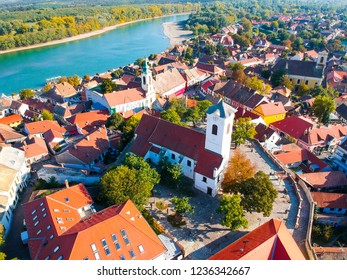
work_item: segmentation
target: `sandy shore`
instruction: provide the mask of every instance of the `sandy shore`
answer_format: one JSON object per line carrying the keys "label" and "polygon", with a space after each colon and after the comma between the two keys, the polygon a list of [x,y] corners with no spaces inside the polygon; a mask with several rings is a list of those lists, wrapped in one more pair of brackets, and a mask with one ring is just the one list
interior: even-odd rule
{"label": "sandy shore", "polygon": [[187,39],[193,35],[193,32],[191,31],[184,30],[182,26],[181,26],[179,22],[165,22],[167,23],[163,23],[163,31],[165,36],[169,38],[170,42],[170,48],[174,47],[176,45],[182,44],[183,41]]}
{"label": "sandy shore", "polygon": [[[149,19],[141,19],[135,21],[127,22],[107,27],[87,33],[81,34],[75,36],[62,39],[34,45],[25,47],[23,47],[0,51],[0,55],[2,54],[31,49],[47,46],[50,46],[69,42],[83,39],[88,38],[99,35],[117,28],[126,25],[133,23],[144,21]],[[170,46],[176,42],[180,42],[180,36],[185,36],[186,31],[182,30],[178,24],[174,22],[170,22],[168,23],[164,23],[164,33],[170,40]],[[166,17],[176,15],[191,14],[189,13],[183,13],[181,14],[176,14],[168,15],[152,18],[151,19]],[[185,39],[186,38],[182,38],[181,41]]]}

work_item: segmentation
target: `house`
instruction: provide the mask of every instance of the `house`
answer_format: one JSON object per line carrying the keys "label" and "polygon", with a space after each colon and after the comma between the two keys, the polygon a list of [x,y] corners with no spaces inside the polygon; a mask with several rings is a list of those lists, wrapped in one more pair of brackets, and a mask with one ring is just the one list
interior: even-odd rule
{"label": "house", "polygon": [[62,152],[56,155],[55,158],[58,164],[73,168],[99,172],[103,167],[102,161],[104,157],[110,146],[109,141],[107,134],[107,129],[104,127],[99,127],[81,139],[80,139],[69,148]]}
{"label": "house", "polygon": [[53,153],[58,152],[67,144],[66,137],[65,137],[63,132],[52,129],[48,129],[43,135],[43,137],[47,146],[49,149],[49,151]]}
{"label": "house", "polygon": [[184,176],[193,179],[195,187],[203,192],[213,196],[217,194],[219,188],[222,180],[225,167],[229,160],[230,147],[233,121],[235,110],[230,106],[221,100],[218,104],[212,106],[206,111],[207,119],[206,133],[201,132],[174,124],[162,119],[147,115],[143,116],[135,131],[135,138],[129,151],[143,158],[157,165],[162,157],[167,157],[171,163],[177,163],[181,164]]}
{"label": "house", "polygon": [[40,101],[42,100],[31,98],[26,98],[22,100],[22,103],[26,104],[29,106],[29,110],[37,113],[42,114],[43,110],[47,110],[49,112],[53,113],[54,109],[54,107],[51,103]]}
{"label": "house", "polygon": [[242,109],[238,109],[235,114],[235,121],[239,119],[240,118],[249,118],[251,123],[253,123],[256,127],[259,123],[260,124],[266,125],[266,124],[262,118],[258,115],[244,108]]}
{"label": "house", "polygon": [[21,102],[20,101],[12,100],[12,102],[10,108],[10,112],[13,114],[18,114],[22,116],[24,116],[26,110],[29,110],[29,106],[28,105]]}
{"label": "house", "polygon": [[340,142],[347,134],[347,126],[339,124],[335,125],[323,126],[315,128],[309,130],[303,135],[298,138],[298,145],[304,148],[318,153],[323,150],[327,150],[331,152],[335,152],[334,151]]}
{"label": "house", "polygon": [[167,64],[155,66],[152,67],[153,71],[155,74],[159,74],[169,70],[175,68],[180,72],[184,71],[185,70],[189,69],[188,65],[185,63],[179,62],[175,62],[173,63]]}
{"label": "house", "polygon": [[15,128],[21,124],[23,120],[22,116],[18,114],[13,114],[9,115],[0,119],[0,124],[8,125],[9,126],[13,128]]}
{"label": "house", "polygon": [[318,56],[317,62],[308,61],[292,60],[288,60],[280,58],[276,61],[274,67],[273,65],[272,71],[283,70],[285,71],[290,80],[296,88],[301,85],[305,85],[309,87],[309,88],[313,88],[317,85],[321,85],[324,77],[324,69],[327,61],[328,53],[325,51],[319,53],[319,58]]}
{"label": "house", "polygon": [[298,245],[287,228],[284,221],[281,221],[276,219],[272,219],[248,233],[210,257],[209,260],[306,260]]}
{"label": "house", "polygon": [[11,113],[10,106],[11,108],[12,99],[9,97],[3,94],[0,97],[0,118],[2,118],[6,116]]}
{"label": "house", "polygon": [[313,200],[316,203],[317,207],[317,213],[319,214],[323,213],[327,214],[342,215],[346,215],[347,213],[347,194],[334,193],[326,192],[311,192],[311,196]]}
{"label": "house", "polygon": [[341,104],[336,108],[335,112],[337,115],[340,121],[342,121],[345,125],[347,122],[347,105],[343,103]]}
{"label": "house", "polygon": [[84,185],[79,184],[64,189],[44,197],[29,202],[23,205],[24,213],[28,235],[28,243],[31,259],[36,260],[132,260],[163,260],[166,248],[151,228],[140,212],[129,199],[121,204],[111,206],[98,212],[92,206],[93,202]]}
{"label": "house", "polygon": [[43,137],[43,134],[49,130],[51,129],[63,133],[67,132],[66,131],[66,129],[60,126],[58,122],[57,121],[47,120],[42,120],[44,121],[40,121],[29,123],[25,123],[23,131],[28,135]]}
{"label": "house", "polygon": [[198,62],[194,67],[195,67],[200,71],[207,73],[208,75],[215,76],[225,76],[225,70],[214,64],[211,64]]}
{"label": "house", "polygon": [[297,174],[298,182],[299,184],[303,184],[307,186],[311,191],[328,191],[330,192],[344,188],[347,184],[347,179],[345,174],[341,171],[329,171],[325,172],[317,172],[301,174]]}
{"label": "house", "polygon": [[347,158],[347,138],[345,137],[337,147],[334,153],[333,158],[333,163],[336,165],[337,169],[343,171],[347,176],[347,162],[346,164]]}
{"label": "house", "polygon": [[33,163],[49,159],[49,153],[46,144],[45,140],[39,137],[33,136],[29,136],[20,148],[22,150],[25,152],[25,156],[26,162],[29,165]]}
{"label": "house", "polygon": [[258,115],[262,117],[266,124],[268,125],[277,121],[283,120],[286,116],[286,111],[282,103],[280,102],[275,102],[273,103],[269,103],[261,104],[254,109],[253,112]]}
{"label": "house", "polygon": [[179,96],[185,92],[187,88],[187,83],[185,79],[181,74],[175,67],[171,69],[163,72],[155,76],[153,83],[154,85],[155,90],[157,94],[162,97],[168,97],[172,95],[175,96]]}
{"label": "house", "polygon": [[226,34],[213,34],[210,38],[213,42],[213,43],[216,47],[219,43],[220,44],[226,47],[229,47],[234,45],[234,42],[231,36]]}
{"label": "house", "polygon": [[47,100],[51,103],[55,105],[56,104],[60,104],[74,100],[78,100],[77,96],[78,94],[77,90],[69,83],[67,82],[62,82],[54,85],[54,87],[50,90],[40,95],[40,97]]}
{"label": "house", "polygon": [[151,108],[156,96],[152,74],[146,62],[144,65],[141,75],[141,87],[129,88],[125,90],[117,91],[105,94],[100,93],[95,89],[86,89],[86,94],[87,100],[92,100],[94,108],[103,109],[107,109],[110,114],[117,113],[123,113],[134,110],[136,111],[141,110],[145,108]]}
{"label": "house", "polygon": [[278,132],[281,137],[285,137],[288,139],[292,140],[293,142],[297,142],[297,139],[304,135],[306,133],[313,128],[314,124],[312,121],[304,117],[299,117],[295,115],[292,115],[282,120],[275,122],[271,123],[271,128]]}
{"label": "house", "polygon": [[288,168],[298,170],[297,173],[301,172],[308,173],[313,172],[317,172],[330,171],[329,165],[315,155],[309,151],[301,148],[293,143],[292,144],[282,145],[280,151],[275,151],[274,155],[280,163]]}
{"label": "house", "polygon": [[268,100],[272,103],[281,102],[285,108],[286,107],[291,106],[291,102],[290,98],[283,95],[277,92],[272,94],[270,100]]}
{"label": "house", "polygon": [[20,142],[24,141],[26,137],[23,135],[17,132],[12,128],[7,125],[1,124],[0,125],[0,144],[12,144],[16,142]]}
{"label": "house", "polygon": [[96,111],[92,111],[81,113],[75,114],[75,115],[66,119],[67,122],[72,125],[76,125],[77,128],[80,134],[86,134],[90,132],[96,128],[107,124],[107,120],[110,115],[107,110],[94,110]]}
{"label": "house", "polygon": [[27,186],[26,182],[30,175],[30,167],[27,166],[25,159],[25,152],[15,148],[9,147],[3,147],[0,151],[0,223],[4,226],[5,230],[5,236],[7,235],[10,229],[13,218],[13,210],[17,205],[19,201],[19,192],[23,191]]}
{"label": "house", "polygon": [[184,70],[181,73],[186,82],[187,87],[190,87],[199,83],[200,83],[205,80],[208,76],[205,72],[202,72],[200,71],[196,68],[192,68]]}
{"label": "house", "polygon": [[259,123],[255,128],[256,132],[257,132],[255,136],[253,137],[257,140],[263,145],[267,146],[269,144],[272,146],[276,144],[280,139],[281,138],[277,132],[273,129],[271,127],[264,125],[266,124]]}
{"label": "house", "polygon": [[285,96],[286,97],[290,97],[290,95],[292,91],[285,87],[286,86],[280,85],[276,87],[271,90],[271,93],[279,93]]}

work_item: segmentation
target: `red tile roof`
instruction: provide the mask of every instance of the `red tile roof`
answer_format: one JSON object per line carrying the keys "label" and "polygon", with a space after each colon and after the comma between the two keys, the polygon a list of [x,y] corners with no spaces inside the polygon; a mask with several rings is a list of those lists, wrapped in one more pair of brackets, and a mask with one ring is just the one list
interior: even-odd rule
{"label": "red tile roof", "polygon": [[275,122],[271,124],[271,127],[275,129],[291,136],[297,139],[303,135],[307,131],[313,127],[313,123],[308,120],[304,118],[298,117],[295,115],[290,115],[292,116],[286,118],[283,120]]}
{"label": "red tile roof", "polygon": [[332,171],[328,172],[318,172],[302,174],[297,174],[297,176],[307,183],[307,184],[315,189],[316,188],[324,188],[335,187],[346,186],[347,184],[347,179],[345,174],[341,171]]}
{"label": "red tile roof", "polygon": [[75,115],[69,118],[67,118],[67,121],[74,125],[76,125],[77,124],[79,128],[87,131],[88,132],[95,130],[95,128],[99,127],[106,124],[107,120],[110,115],[109,116],[108,110],[96,110],[98,111],[93,111],[82,113],[75,114]]}
{"label": "red tile roof", "polygon": [[[133,250],[135,255],[134,260],[148,260],[156,258],[167,251],[165,247],[132,202],[129,200],[118,205],[112,206],[93,214],[90,210],[85,217],[80,215],[84,206],[92,205],[92,201],[85,187],[81,184],[65,189],[40,199],[35,200],[23,205],[25,218],[27,225],[29,236],[29,248],[32,259],[46,259],[49,255],[49,259],[57,259],[61,256],[65,260],[72,260],[95,259],[95,252],[96,250],[101,260],[119,260],[122,255],[127,259],[131,259],[130,250]],[[127,246],[122,234],[125,234],[129,243]],[[116,248],[115,237],[118,241],[119,249]],[[106,254],[105,248],[109,249],[109,254]],[[51,239],[52,234],[55,236]],[[63,231],[60,227],[64,227]]]}
{"label": "red tile roof", "polygon": [[17,122],[21,122],[23,120],[21,116],[17,114],[12,114],[14,115],[10,115],[0,119],[0,124],[2,124],[9,125]]}
{"label": "red tile roof", "polygon": [[145,93],[141,87],[138,87],[134,88],[130,88],[125,90],[108,93],[104,95],[105,98],[108,104],[111,108],[122,104],[130,103],[141,100],[145,99]]}
{"label": "red tile roof", "polygon": [[194,171],[210,178],[214,178],[213,175],[214,168],[219,168],[222,162],[222,157],[205,149],[205,134],[185,127],[180,126],[158,118],[148,115],[144,115],[135,131],[137,137],[133,143],[130,151],[137,155],[144,157],[152,145],[152,143],[171,150],[197,161],[197,164]]}
{"label": "red tile roof", "polygon": [[272,219],[265,223],[228,246],[209,258],[209,260],[306,260],[292,236],[286,227],[284,222],[276,219]]}
{"label": "red tile roof", "polygon": [[26,122],[25,126],[29,132],[29,134],[42,134],[46,132],[51,129],[54,130],[64,133],[66,130],[62,127],[61,127],[57,121],[45,120],[42,121],[27,123]]}
{"label": "red tile roof", "polygon": [[312,199],[316,202],[318,207],[321,208],[338,208],[347,209],[347,194],[334,193],[318,192],[311,192]]}
{"label": "red tile roof", "polygon": [[306,134],[301,136],[300,139],[301,140],[306,143],[310,145],[317,145],[329,139],[327,138],[334,139],[332,138],[341,139],[346,135],[347,135],[347,126],[345,125],[331,125],[329,126],[323,126],[319,128],[312,129]]}
{"label": "red tile roof", "polygon": [[28,143],[20,148],[25,151],[25,158],[28,159],[39,156],[48,154],[48,150],[44,139],[38,137],[32,136],[33,137],[29,137],[27,141]]}

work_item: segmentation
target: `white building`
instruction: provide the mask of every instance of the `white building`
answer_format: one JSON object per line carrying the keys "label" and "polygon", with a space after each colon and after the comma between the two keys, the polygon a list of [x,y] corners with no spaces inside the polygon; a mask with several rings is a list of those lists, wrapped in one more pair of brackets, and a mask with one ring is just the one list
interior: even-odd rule
{"label": "white building", "polygon": [[135,154],[143,157],[147,160],[157,164],[163,157],[167,157],[171,163],[179,163],[182,168],[182,172],[185,176],[194,180],[194,184],[196,188],[212,196],[216,195],[220,186],[225,168],[229,160],[233,120],[236,110],[221,100],[219,103],[210,107],[207,111],[207,119],[206,134],[195,130],[177,125],[164,120],[147,115],[143,116],[135,132],[135,138],[130,151]]}
{"label": "white building", "polygon": [[146,59],[141,76],[141,87],[133,88],[128,89],[120,91],[115,91],[110,93],[104,94],[92,89],[86,89],[86,94],[87,100],[92,100],[95,108],[101,108],[99,107],[107,108],[111,114],[116,113],[123,113],[134,110],[141,110],[145,108],[151,108],[154,101],[156,97],[156,92],[154,88],[153,81],[152,73],[148,67]]}
{"label": "white building", "polygon": [[19,197],[19,192],[23,191],[26,186],[27,186],[26,181],[29,177],[30,167],[26,163],[25,156],[25,152],[21,150],[10,147],[2,147],[0,154],[0,223],[4,226],[5,230],[5,235],[9,231],[13,217],[13,211],[18,203]]}

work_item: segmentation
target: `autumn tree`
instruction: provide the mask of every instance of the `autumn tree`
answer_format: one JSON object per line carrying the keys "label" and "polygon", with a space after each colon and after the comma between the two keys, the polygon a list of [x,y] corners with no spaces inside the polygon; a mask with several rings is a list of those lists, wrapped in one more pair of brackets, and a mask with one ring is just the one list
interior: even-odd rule
{"label": "autumn tree", "polygon": [[76,75],[72,76],[67,77],[67,82],[73,86],[76,87],[78,87],[80,83],[80,78]]}
{"label": "autumn tree", "polygon": [[290,78],[286,75],[283,75],[280,80],[280,85],[282,85],[289,89],[289,90],[293,90],[294,89],[294,85],[293,84],[291,80],[290,82]]}
{"label": "autumn tree", "polygon": [[242,198],[241,203],[245,211],[252,213],[252,212],[263,213],[264,216],[268,217],[271,213],[274,202],[277,196],[277,192],[272,183],[268,175],[262,171],[258,171],[253,177],[248,179],[240,184],[239,188],[239,192]]}
{"label": "autumn tree", "polygon": [[52,88],[51,84],[50,83],[46,83],[44,87],[42,89],[43,92],[45,93],[51,90]]}
{"label": "autumn tree", "polygon": [[42,119],[45,120],[54,120],[54,116],[53,113],[45,109],[43,109],[42,114]]}
{"label": "autumn tree", "polygon": [[240,190],[240,184],[248,179],[252,178],[255,174],[256,168],[246,156],[246,155],[237,148],[234,152],[232,157],[231,157],[222,182],[222,186],[223,192],[228,193],[232,193],[237,194]]}
{"label": "autumn tree", "polygon": [[35,96],[35,92],[31,89],[23,89],[19,91],[19,95],[21,100],[25,99],[26,98],[33,98]]}
{"label": "autumn tree", "polygon": [[247,139],[254,139],[255,134],[256,136],[255,124],[251,122],[251,118],[240,118],[235,121],[232,134],[232,139],[234,143],[238,146],[241,144],[244,144]]}
{"label": "autumn tree", "polygon": [[141,210],[146,203],[151,195],[151,192],[155,184],[159,183],[160,177],[156,170],[149,165],[142,157],[138,157],[132,154],[127,154],[124,161],[123,165],[117,167],[104,174],[101,179],[101,187],[100,200],[107,205],[113,205],[121,203],[129,199]]}
{"label": "autumn tree", "polygon": [[221,224],[231,229],[232,230],[236,230],[242,227],[247,229],[248,225],[248,222],[246,218],[245,219],[245,214],[242,206],[241,205],[241,196],[237,194],[233,194],[235,195],[223,195],[223,196],[220,201],[220,204],[216,211],[219,214],[224,214],[223,218],[222,219]]}
{"label": "autumn tree", "polygon": [[336,102],[335,104],[334,100],[327,96],[321,95],[320,95],[316,97],[312,106],[312,108],[314,115],[318,118],[319,122],[323,123],[324,124],[328,123],[330,119],[330,114],[335,111],[336,107]]}

